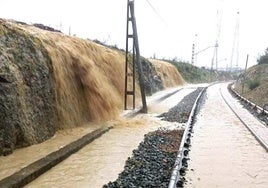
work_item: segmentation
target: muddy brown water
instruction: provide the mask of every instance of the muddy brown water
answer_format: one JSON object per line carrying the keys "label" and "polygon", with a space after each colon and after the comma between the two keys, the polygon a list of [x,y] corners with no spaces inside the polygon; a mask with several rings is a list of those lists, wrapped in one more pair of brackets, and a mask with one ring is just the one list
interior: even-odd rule
{"label": "muddy brown water", "polygon": [[133,149],[137,148],[139,143],[143,140],[143,136],[148,132],[156,130],[160,127],[167,126],[167,124],[159,121],[159,119],[152,116],[148,118],[148,115],[139,115],[139,116],[130,121],[122,120],[118,120],[114,122],[114,128],[104,135],[68,158],[61,163],[26,186],[27,187],[98,187],[102,187],[104,184],[116,179],[118,175],[123,169],[126,160],[131,154]]}
{"label": "muddy brown water", "polygon": [[34,145],[28,147],[15,150],[11,155],[7,156],[0,156],[0,179],[2,179],[8,176],[9,176],[37,160],[43,157],[44,157],[50,153],[57,150],[74,141],[78,139],[82,136],[99,128],[102,125],[92,124],[88,124],[83,126],[71,129],[63,130],[59,131],[50,139],[42,143]]}
{"label": "muddy brown water", "polygon": [[223,187],[227,188],[239,187],[248,188],[257,187],[264,188],[268,187],[268,155],[264,148],[262,147],[240,121],[236,117],[223,100],[220,94],[220,86],[224,90],[227,85],[218,84],[211,87],[207,91],[207,99],[197,118],[197,121],[194,127],[194,135],[192,139],[192,145],[190,153],[189,170],[186,175],[187,182],[185,187],[196,187],[200,188],[211,187]]}

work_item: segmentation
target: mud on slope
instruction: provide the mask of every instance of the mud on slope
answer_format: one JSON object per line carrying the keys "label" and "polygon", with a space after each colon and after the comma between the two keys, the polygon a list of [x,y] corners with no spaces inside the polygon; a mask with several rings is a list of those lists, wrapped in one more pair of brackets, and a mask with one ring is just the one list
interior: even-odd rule
{"label": "mud on slope", "polygon": [[123,56],[102,47],[91,42],[73,37],[69,37],[63,34],[42,30],[36,27],[12,21],[0,20],[1,44],[1,66],[0,73],[2,82],[0,84],[1,93],[0,98],[1,107],[0,112],[0,154],[8,154],[16,147],[25,146],[41,142],[54,135],[56,130],[78,126],[89,121],[95,121],[106,120],[114,117],[118,114],[118,110],[122,104],[121,93],[123,93]]}
{"label": "mud on slope", "polygon": [[181,75],[174,65],[168,62],[154,59],[150,59],[150,61],[155,68],[157,73],[157,77],[162,81],[164,87],[172,87],[178,85],[182,85],[186,83]]}

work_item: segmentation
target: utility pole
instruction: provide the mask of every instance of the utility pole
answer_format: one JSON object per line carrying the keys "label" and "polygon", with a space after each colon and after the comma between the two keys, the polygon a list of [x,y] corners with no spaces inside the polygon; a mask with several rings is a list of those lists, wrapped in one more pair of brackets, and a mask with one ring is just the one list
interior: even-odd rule
{"label": "utility pole", "polygon": [[195,46],[196,48],[195,44],[197,36],[197,34],[195,34],[194,41],[192,45],[192,53],[191,64],[194,65],[196,60],[195,59],[195,54],[196,56],[195,50]]}
{"label": "utility pole", "polygon": [[216,67],[215,69],[217,70],[218,68],[218,43],[217,39],[214,47],[214,51],[212,59],[211,67],[211,71],[213,71],[214,63],[215,61]]}
{"label": "utility pole", "polygon": [[192,53],[191,64],[194,65],[194,61],[195,51],[195,44],[193,42],[192,49]]}
{"label": "utility pole", "polygon": [[244,88],[245,80],[245,76],[247,68],[248,62],[249,54],[247,54],[246,63],[245,67],[244,74],[242,82],[242,95],[244,92]]}
{"label": "utility pole", "polygon": [[231,56],[230,63],[230,68],[232,71],[233,65],[233,59],[235,52],[236,54],[236,68],[238,68],[239,56],[239,14],[241,13],[237,12],[236,24],[235,29],[233,43]]}
{"label": "utility pole", "polygon": [[218,70],[218,53],[219,41],[221,30],[222,15],[221,11],[218,10],[217,13],[217,32],[216,39],[214,47],[214,51],[212,59],[211,67],[211,71],[212,71],[214,66],[215,64],[215,69]]}
{"label": "utility pole", "polygon": [[[136,21],[134,9],[134,0],[128,0],[127,5],[127,24],[126,43],[125,64],[125,101],[124,108],[126,111],[128,107],[127,103],[128,99],[128,96],[132,96],[133,109],[135,109],[135,71],[136,65],[138,70],[138,75],[143,107],[142,106],[141,112],[146,113],[147,113],[147,108],[145,92],[145,86],[142,67],[141,63],[139,45]],[[132,62],[131,59],[129,45],[130,40],[132,40]],[[131,23],[132,25],[132,33],[130,33],[130,29],[129,24]],[[127,83],[130,81],[130,84]]]}

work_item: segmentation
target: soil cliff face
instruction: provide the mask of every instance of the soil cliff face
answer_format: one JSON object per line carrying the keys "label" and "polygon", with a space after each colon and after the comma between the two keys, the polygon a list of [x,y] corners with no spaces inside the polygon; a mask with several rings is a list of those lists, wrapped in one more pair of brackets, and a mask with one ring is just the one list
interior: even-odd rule
{"label": "soil cliff face", "polygon": [[163,85],[165,88],[169,87],[173,87],[178,85],[182,85],[186,83],[181,75],[175,67],[175,66],[170,63],[164,61],[151,59],[150,60],[155,68],[157,73],[158,78],[162,81]]}
{"label": "soil cliff face", "polygon": [[[74,127],[90,122],[99,121],[105,121],[116,117],[123,108],[124,82],[124,53],[114,50],[108,48],[90,41],[68,36],[58,32],[52,32],[29,25],[12,21],[0,19],[0,155],[6,155],[12,152],[13,149],[41,142],[51,137],[58,129],[62,129]],[[147,94],[151,94],[163,88],[177,85],[180,82],[175,82],[171,84],[167,84],[158,72],[154,65],[147,60],[143,59],[143,66],[146,83],[149,83],[146,89]],[[182,79],[181,77],[170,79]]]}

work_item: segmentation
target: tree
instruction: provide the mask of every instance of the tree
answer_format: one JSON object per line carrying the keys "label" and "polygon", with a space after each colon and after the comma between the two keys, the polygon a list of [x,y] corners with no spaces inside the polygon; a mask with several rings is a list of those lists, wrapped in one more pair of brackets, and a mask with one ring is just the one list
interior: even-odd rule
{"label": "tree", "polygon": [[262,64],[268,64],[268,47],[265,51],[264,55],[261,55],[257,60],[257,61],[259,65]]}

